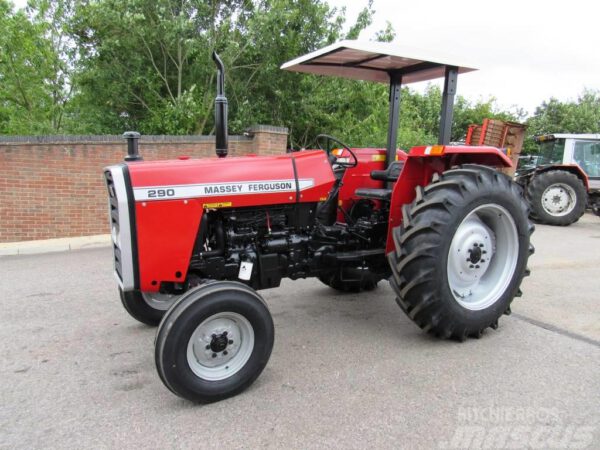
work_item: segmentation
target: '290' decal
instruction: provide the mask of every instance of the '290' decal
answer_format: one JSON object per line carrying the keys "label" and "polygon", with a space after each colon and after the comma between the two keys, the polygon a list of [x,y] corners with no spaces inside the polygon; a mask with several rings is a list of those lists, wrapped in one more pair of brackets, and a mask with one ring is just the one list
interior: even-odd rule
{"label": "'290' decal", "polygon": [[154,198],[174,197],[175,195],[175,191],[172,187],[167,189],[148,189],[147,192],[147,196],[149,199]]}

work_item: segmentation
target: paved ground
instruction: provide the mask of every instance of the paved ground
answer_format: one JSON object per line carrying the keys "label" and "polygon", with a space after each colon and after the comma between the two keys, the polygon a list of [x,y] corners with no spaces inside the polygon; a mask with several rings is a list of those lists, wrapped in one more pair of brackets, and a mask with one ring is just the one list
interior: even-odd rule
{"label": "paved ground", "polygon": [[281,288],[262,292],[271,308],[276,326],[276,343],[269,365],[256,383],[242,395],[213,405],[195,406],[172,395],[159,381],[153,362],[154,331],[131,320],[119,304],[111,271],[111,258],[108,248],[29,256],[0,257],[0,303],[0,448],[87,448],[91,447],[148,448],[312,448],[316,447],[375,448],[551,447],[600,448],[600,219],[590,215],[568,229],[539,226],[533,239],[538,251],[531,261],[532,275],[524,285],[524,296],[513,304],[514,315],[501,319],[499,329],[464,343],[438,341],[423,334],[399,310],[387,285],[368,295],[339,295],[314,280],[286,282]]}

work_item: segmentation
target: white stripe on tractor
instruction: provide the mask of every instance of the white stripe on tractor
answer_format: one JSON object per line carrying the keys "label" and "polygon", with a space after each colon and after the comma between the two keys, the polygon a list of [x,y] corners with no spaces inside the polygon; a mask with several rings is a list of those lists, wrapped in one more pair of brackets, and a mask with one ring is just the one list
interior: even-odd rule
{"label": "white stripe on tractor", "polygon": [[[136,201],[176,199],[240,195],[245,195],[290,192],[296,192],[296,179],[288,179],[286,180],[274,180],[250,181],[223,183],[211,183],[188,185],[173,185],[155,186],[134,188],[134,197]],[[314,186],[314,179],[302,179],[298,181],[299,190],[304,190]]]}

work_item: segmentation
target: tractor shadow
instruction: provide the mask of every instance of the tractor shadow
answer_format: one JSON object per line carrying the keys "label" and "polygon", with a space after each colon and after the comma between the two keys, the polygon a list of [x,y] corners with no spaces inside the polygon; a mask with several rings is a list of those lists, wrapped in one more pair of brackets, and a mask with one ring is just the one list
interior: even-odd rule
{"label": "tractor shadow", "polygon": [[411,339],[427,345],[440,340],[421,331],[402,311],[395,302],[395,295],[387,281],[381,281],[374,291],[355,293],[337,291],[327,286],[323,286],[315,280],[286,281],[278,288],[261,292],[268,304],[274,320],[277,334],[284,333],[300,336],[306,333],[319,335],[323,332],[342,336],[359,333],[371,336],[374,339]]}

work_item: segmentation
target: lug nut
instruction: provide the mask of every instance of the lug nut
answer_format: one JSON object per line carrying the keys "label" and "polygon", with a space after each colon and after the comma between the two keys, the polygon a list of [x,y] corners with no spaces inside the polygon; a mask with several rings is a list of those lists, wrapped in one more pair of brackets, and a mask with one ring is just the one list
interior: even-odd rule
{"label": "lug nut", "polygon": [[484,246],[482,242],[481,244],[480,242],[479,247],[483,247]]}
{"label": "lug nut", "polygon": [[217,356],[216,352],[215,354],[214,352],[212,355],[212,358],[216,358]]}
{"label": "lug nut", "polygon": [[209,350],[211,348],[209,344],[208,343],[205,347],[206,350]]}
{"label": "lug nut", "polygon": [[223,352],[223,355],[227,355],[228,353],[227,349],[226,351],[225,349]]}
{"label": "lug nut", "polygon": [[472,264],[468,267],[473,268],[474,268],[474,264],[473,266]]}
{"label": "lug nut", "polygon": [[228,343],[229,344],[233,344],[234,341],[233,340],[229,340]]}
{"label": "lug nut", "polygon": [[481,267],[478,265],[476,265],[475,268],[477,268],[477,269]]}

